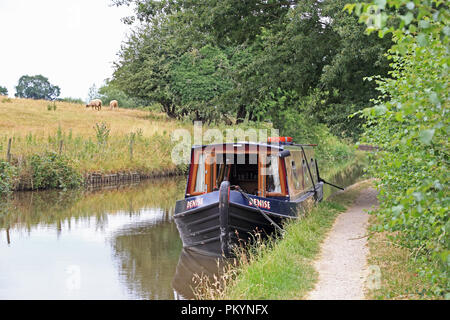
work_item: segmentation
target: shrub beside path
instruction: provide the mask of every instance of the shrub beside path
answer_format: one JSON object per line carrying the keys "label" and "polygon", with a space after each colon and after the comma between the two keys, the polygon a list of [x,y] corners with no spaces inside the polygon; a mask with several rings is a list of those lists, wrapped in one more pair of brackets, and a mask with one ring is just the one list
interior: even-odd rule
{"label": "shrub beside path", "polygon": [[369,251],[367,241],[367,229],[369,217],[367,210],[372,208],[377,205],[377,191],[372,188],[368,188],[362,190],[353,205],[345,212],[339,215],[334,224],[329,234],[321,246],[321,252],[319,258],[315,262],[314,266],[319,274],[319,278],[314,289],[307,295],[306,299],[313,300],[359,300],[364,299],[364,290],[368,267],[367,264],[367,256]]}

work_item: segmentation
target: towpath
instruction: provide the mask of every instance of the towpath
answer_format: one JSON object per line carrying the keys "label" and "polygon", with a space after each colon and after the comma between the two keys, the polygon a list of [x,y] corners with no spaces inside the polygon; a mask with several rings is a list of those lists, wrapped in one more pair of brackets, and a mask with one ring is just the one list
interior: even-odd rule
{"label": "towpath", "polygon": [[319,274],[319,278],[315,288],[308,294],[306,298],[312,300],[359,300],[364,299],[364,288],[368,270],[367,261],[368,250],[367,239],[367,231],[369,215],[366,211],[377,205],[377,191],[372,188],[368,188],[361,191],[352,206],[345,212],[339,215],[325,241],[322,243],[320,256],[315,262],[315,268]]}

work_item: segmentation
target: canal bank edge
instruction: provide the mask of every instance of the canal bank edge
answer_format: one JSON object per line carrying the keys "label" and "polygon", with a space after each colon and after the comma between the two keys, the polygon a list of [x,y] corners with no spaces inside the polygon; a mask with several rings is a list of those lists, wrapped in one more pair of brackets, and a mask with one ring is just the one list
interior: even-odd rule
{"label": "canal bank edge", "polygon": [[[123,171],[112,173],[91,172],[84,174],[81,186],[88,188],[99,188],[105,186],[118,186],[123,184],[136,183],[147,179],[169,177],[186,175],[187,173],[185,166],[179,166],[173,169],[164,169],[153,171],[149,173],[134,171]],[[33,183],[31,179],[20,179],[19,183],[14,187],[12,191],[30,191],[35,190],[33,187]]]}

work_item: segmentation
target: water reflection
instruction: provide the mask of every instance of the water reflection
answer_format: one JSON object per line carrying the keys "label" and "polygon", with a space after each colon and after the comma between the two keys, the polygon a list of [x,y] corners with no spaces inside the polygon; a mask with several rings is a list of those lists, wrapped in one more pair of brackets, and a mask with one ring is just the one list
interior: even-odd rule
{"label": "water reflection", "polygon": [[0,232],[2,236],[0,242],[0,299],[173,299],[171,283],[182,244],[172,218],[175,201],[184,195],[185,177],[179,178],[144,182],[138,185],[91,192],[85,191],[71,191],[63,193],[53,191],[17,193],[0,209]]}
{"label": "water reflection", "polygon": [[[137,185],[105,190],[90,191],[80,190],[64,192],[52,191],[15,193],[9,202],[0,202],[0,299],[153,299],[194,298],[192,291],[194,274],[213,276],[221,267],[216,260],[184,250],[176,227],[172,219],[175,201],[183,197],[185,186],[185,177],[143,182]],[[328,181],[346,187],[357,180],[361,175],[364,166],[356,163],[332,174],[323,175]],[[336,190],[326,188],[325,196]]]}
{"label": "water reflection", "polygon": [[216,257],[203,255],[187,249],[183,249],[180,255],[172,285],[175,292],[175,298],[180,300],[191,299],[195,299],[194,289],[198,283],[199,277],[205,277],[211,280],[214,276],[221,273],[227,261],[226,259],[220,259]]}
{"label": "water reflection", "polygon": [[[335,173],[327,173],[323,174],[324,179],[338,186],[344,187],[344,188],[349,186],[364,178],[364,174],[366,166],[363,162],[355,162],[341,169]],[[338,191],[339,190],[329,185],[325,184],[324,187],[324,199],[328,198],[329,196]]]}
{"label": "water reflection", "polygon": [[149,299],[173,299],[173,292],[171,286],[172,279],[175,272],[175,268],[182,245],[175,224],[170,221],[171,217],[167,216],[156,222],[158,223],[148,221],[138,226],[134,225],[129,227],[126,226],[115,233],[111,242],[113,249],[113,254],[118,266],[120,272],[121,282],[125,284],[128,291],[137,294],[136,298]]}

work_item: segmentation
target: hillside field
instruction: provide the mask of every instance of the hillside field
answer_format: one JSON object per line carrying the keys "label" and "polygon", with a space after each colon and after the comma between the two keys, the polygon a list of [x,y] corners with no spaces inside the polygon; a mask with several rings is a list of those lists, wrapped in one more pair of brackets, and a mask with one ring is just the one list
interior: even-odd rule
{"label": "hillside field", "polygon": [[23,172],[20,168],[26,166],[27,158],[33,155],[48,152],[60,153],[68,158],[76,170],[82,174],[93,172],[108,173],[122,171],[135,171],[143,173],[151,173],[157,170],[170,170],[176,168],[170,159],[172,143],[170,137],[170,133],[177,128],[191,128],[191,125],[168,119],[165,114],[143,110],[133,109],[118,109],[112,110],[107,106],[98,111],[79,104],[26,99],[19,99],[0,97],[0,160],[6,159],[9,138],[12,140],[11,151],[12,162]]}

